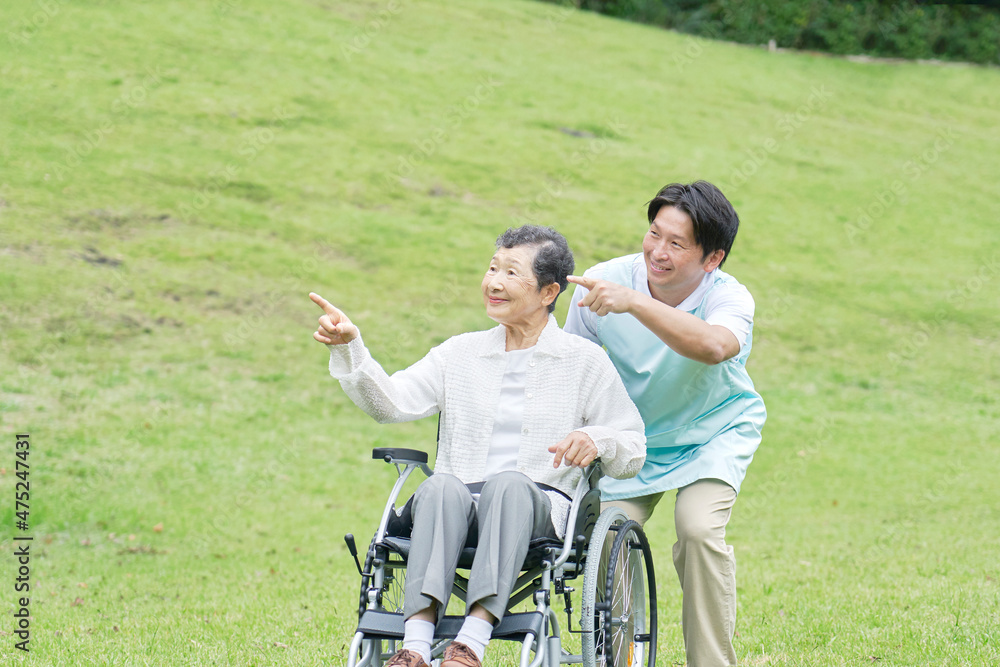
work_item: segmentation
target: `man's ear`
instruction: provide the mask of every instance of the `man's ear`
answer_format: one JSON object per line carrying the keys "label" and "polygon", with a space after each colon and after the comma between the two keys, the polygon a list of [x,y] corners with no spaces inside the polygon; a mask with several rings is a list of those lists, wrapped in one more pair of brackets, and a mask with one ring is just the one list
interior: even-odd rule
{"label": "man's ear", "polygon": [[561,291],[560,287],[558,283],[552,283],[546,286],[541,289],[542,302],[546,307],[553,303],[560,293]]}
{"label": "man's ear", "polygon": [[717,249],[708,256],[703,262],[703,267],[706,273],[713,271],[720,266],[726,255],[725,250]]}

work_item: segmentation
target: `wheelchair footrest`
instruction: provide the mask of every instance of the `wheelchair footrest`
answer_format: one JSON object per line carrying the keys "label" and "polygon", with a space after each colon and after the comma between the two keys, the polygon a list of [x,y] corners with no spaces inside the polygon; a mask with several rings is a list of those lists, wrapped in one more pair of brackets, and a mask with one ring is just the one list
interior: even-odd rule
{"label": "wheelchair footrest", "polygon": [[[372,639],[402,639],[404,635],[404,617],[400,614],[366,609],[359,622],[357,631]],[[527,635],[541,636],[544,617],[539,611],[507,614],[493,631],[491,638],[518,641],[523,641]],[[464,616],[446,616],[436,625],[435,637],[454,639],[459,633],[464,620]]]}

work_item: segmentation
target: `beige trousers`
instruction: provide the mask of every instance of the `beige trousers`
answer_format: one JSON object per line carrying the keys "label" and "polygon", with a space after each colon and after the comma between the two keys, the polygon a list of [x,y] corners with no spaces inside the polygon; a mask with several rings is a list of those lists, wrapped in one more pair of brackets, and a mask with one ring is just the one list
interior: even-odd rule
{"label": "beige trousers", "polygon": [[[673,546],[673,560],[683,593],[682,612],[682,627],[688,667],[729,667],[738,663],[732,642],[735,630],[736,604],[735,561],[733,548],[725,543],[725,531],[737,494],[727,483],[713,479],[703,479],[678,489],[675,507],[677,541]],[[602,507],[618,506],[641,525],[646,523],[664,493],[603,503]]]}

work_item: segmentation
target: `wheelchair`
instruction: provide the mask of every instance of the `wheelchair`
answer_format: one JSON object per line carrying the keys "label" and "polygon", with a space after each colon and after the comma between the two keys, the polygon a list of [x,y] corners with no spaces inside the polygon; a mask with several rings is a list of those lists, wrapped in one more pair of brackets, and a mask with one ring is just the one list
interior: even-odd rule
{"label": "wheelchair", "polygon": [[[600,461],[586,469],[574,492],[565,537],[533,539],[503,618],[494,629],[491,638],[521,643],[519,667],[557,667],[562,664],[582,664],[586,667],[651,667],[655,666],[657,617],[655,576],[648,540],[639,525],[617,507],[602,511],[599,491]],[[406,481],[416,470],[432,476],[426,452],[399,448],[375,448],[372,456],[395,466],[398,475],[362,565],[353,535],[344,536],[361,577],[358,625],[349,649],[348,667],[382,667],[402,645],[404,633],[403,602],[409,538],[392,534],[396,503]],[[448,643],[457,636],[465,617],[446,614],[436,628],[431,661],[436,665]],[[467,546],[462,552],[452,594],[464,602],[469,581],[461,572],[471,566],[475,550]],[[580,654],[566,651],[562,633],[579,634]],[[580,586],[578,628],[574,630],[575,601],[573,582]],[[566,628],[560,627],[557,605],[566,618]],[[523,606],[535,608],[529,611],[513,611],[519,604],[531,600]]]}

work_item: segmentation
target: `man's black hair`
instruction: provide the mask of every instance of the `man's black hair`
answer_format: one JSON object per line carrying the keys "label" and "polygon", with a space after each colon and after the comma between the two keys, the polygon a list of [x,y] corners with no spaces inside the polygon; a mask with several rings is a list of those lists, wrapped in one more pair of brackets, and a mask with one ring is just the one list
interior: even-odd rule
{"label": "man's black hair", "polygon": [[687,214],[692,220],[695,239],[703,252],[703,260],[717,250],[726,251],[720,266],[728,258],[739,227],[739,218],[731,203],[716,186],[704,180],[700,180],[690,184],[673,183],[663,187],[648,204],[647,214],[650,225],[663,206],[672,206]]}

